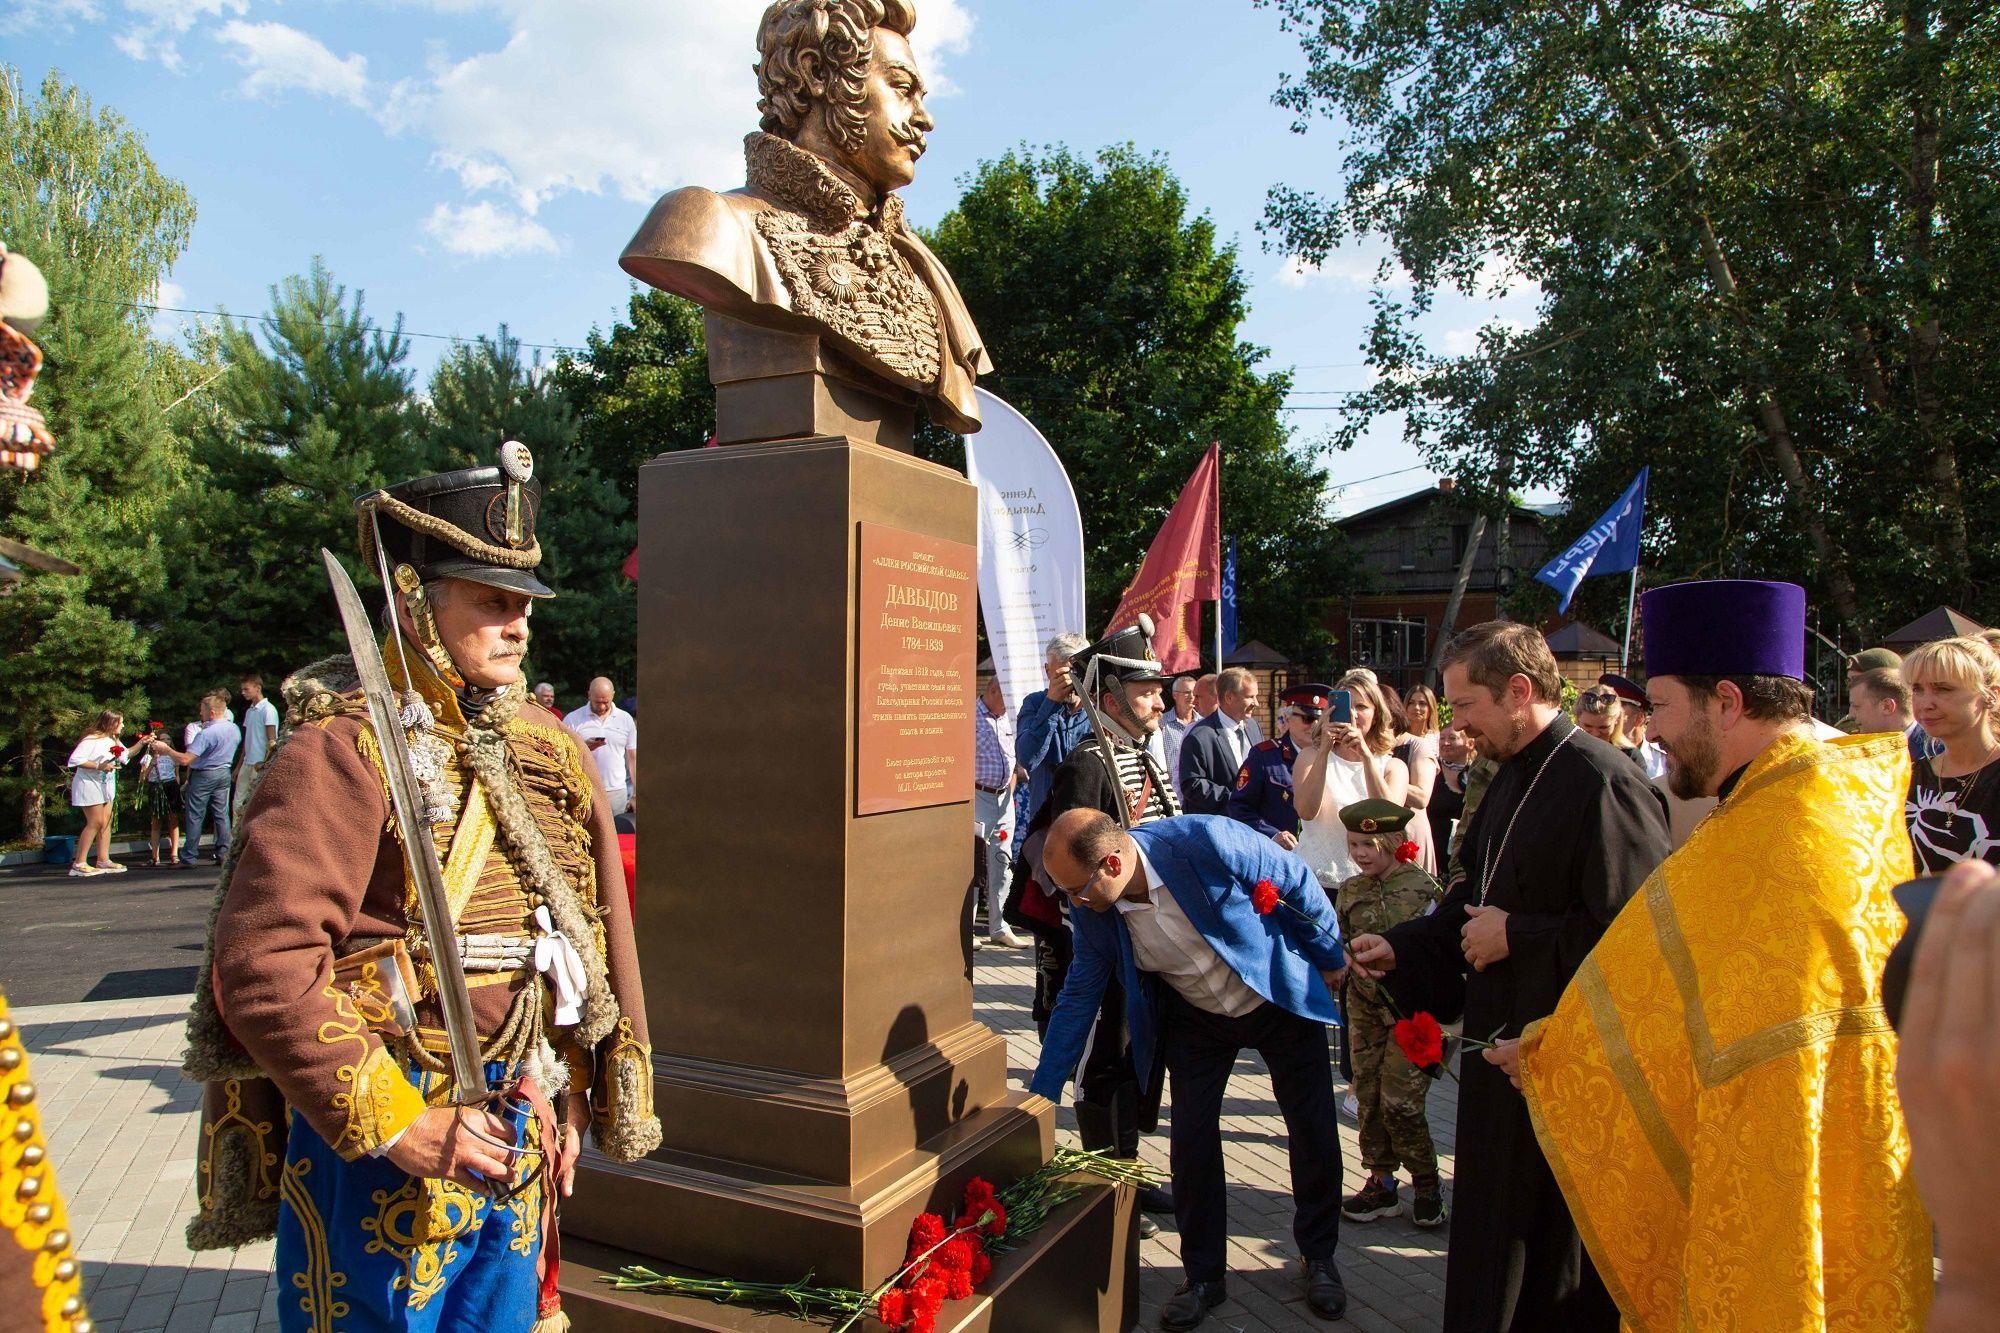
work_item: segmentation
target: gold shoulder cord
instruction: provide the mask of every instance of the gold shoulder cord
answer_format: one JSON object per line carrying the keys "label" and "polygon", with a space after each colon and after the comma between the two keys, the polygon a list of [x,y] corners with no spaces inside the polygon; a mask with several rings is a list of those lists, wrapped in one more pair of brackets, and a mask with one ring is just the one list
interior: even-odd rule
{"label": "gold shoulder cord", "polygon": [[[0,995],[0,1243],[26,1251],[32,1293],[39,1299],[40,1321],[29,1326],[50,1333],[92,1333],[93,1326],[81,1295],[81,1267],[72,1250],[72,1238],[57,1190],[36,1108],[37,1090],[28,1077],[27,1054],[8,1011],[4,995]],[[12,1304],[21,1294],[0,1289],[0,1299]],[[5,1267],[19,1269],[18,1257]]]}

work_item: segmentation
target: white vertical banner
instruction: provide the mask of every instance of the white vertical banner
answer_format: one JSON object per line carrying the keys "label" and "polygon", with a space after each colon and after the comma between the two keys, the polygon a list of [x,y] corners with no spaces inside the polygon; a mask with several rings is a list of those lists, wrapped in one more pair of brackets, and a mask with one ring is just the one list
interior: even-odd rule
{"label": "white vertical banner", "polygon": [[965,438],[968,477],[978,489],[978,585],[981,614],[1007,709],[1016,711],[1027,694],[1046,687],[1043,652],[1050,639],[1063,632],[1090,634],[1084,620],[1084,564],[1080,513],[1066,471],[1045,438],[1018,410],[985,389],[979,388],[983,429]]}

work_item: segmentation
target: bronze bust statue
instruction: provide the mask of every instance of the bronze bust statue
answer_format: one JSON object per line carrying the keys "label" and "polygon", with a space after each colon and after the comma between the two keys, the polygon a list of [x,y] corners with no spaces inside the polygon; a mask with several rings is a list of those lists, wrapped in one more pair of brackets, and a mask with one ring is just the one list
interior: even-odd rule
{"label": "bronze bust statue", "polygon": [[761,130],[746,139],[747,184],[725,193],[690,186],[661,197],[620,259],[622,269],[645,283],[693,299],[715,316],[764,329],[815,336],[845,362],[845,373],[890,397],[922,397],[934,422],[964,434],[980,427],[973,381],[992,364],[950,273],[906,224],[897,190],[911,182],[933,123],[924,106],[925,87],[907,38],[916,21],[914,0],[776,0],[764,13],[758,38]]}

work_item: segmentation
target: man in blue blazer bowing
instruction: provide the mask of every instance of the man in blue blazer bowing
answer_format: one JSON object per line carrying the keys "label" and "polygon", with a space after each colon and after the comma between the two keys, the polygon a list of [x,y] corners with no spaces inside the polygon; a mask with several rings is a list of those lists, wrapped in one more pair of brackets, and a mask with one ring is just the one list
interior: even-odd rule
{"label": "man in blue blazer bowing", "polygon": [[1339,1318],[1347,1300],[1334,1260],[1342,1194],[1342,1170],[1326,1026],[1337,1022],[1333,996],[1345,967],[1334,910],[1305,862],[1225,816],[1188,816],[1125,830],[1098,809],[1078,808],[1057,817],[1045,841],[1043,869],[1073,904],[1074,959],[1049,1024],[1031,1090],[1058,1103],[1080,1059],[1108,978],[1123,981],[1135,1064],[1146,1092],[1140,1123],[1149,1130],[1157,1120],[1162,1070],[1172,1077],[1171,1158],[1186,1280],[1162,1309],[1162,1329],[1191,1330],[1226,1296],[1226,1194],[1219,1117],[1228,1076],[1241,1049],[1255,1049],[1265,1060],[1288,1131],[1296,1209],[1294,1229],[1314,1314]]}

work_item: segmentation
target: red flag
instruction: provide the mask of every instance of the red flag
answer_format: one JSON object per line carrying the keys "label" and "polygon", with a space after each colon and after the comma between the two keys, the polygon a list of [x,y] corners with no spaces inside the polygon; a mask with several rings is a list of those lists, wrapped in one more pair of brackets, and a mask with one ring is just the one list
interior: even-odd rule
{"label": "red flag", "polygon": [[622,567],[623,575],[636,583],[639,577],[639,547],[635,546]]}
{"label": "red flag", "polygon": [[1219,441],[1211,445],[1175,503],[1132,583],[1128,586],[1106,632],[1133,624],[1140,613],[1150,614],[1155,624],[1155,651],[1168,671],[1186,671],[1200,666],[1199,602],[1220,598],[1221,578],[1219,499]]}

